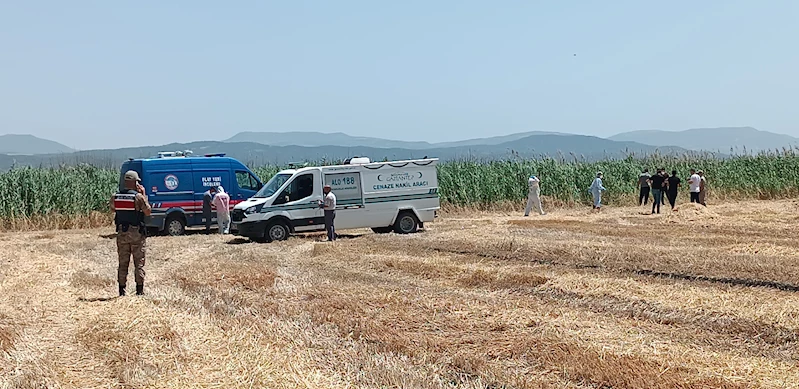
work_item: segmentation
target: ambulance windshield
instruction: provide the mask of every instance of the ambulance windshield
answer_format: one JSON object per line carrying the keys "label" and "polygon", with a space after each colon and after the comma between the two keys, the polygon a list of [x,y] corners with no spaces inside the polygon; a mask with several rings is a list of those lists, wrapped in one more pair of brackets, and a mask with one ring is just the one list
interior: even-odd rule
{"label": "ambulance windshield", "polygon": [[292,175],[290,174],[277,174],[270,179],[256,194],[253,198],[267,198],[275,194]]}

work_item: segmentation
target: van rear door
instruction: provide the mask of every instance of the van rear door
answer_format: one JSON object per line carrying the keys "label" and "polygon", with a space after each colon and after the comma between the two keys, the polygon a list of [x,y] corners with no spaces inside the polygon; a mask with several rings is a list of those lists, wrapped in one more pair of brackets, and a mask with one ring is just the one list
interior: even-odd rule
{"label": "van rear door", "polygon": [[331,191],[336,197],[337,208],[335,224],[336,228],[344,229],[353,228],[360,228],[366,226],[363,213],[364,205],[361,177],[360,171],[351,171],[341,173],[325,172],[324,177],[324,184],[331,186]]}

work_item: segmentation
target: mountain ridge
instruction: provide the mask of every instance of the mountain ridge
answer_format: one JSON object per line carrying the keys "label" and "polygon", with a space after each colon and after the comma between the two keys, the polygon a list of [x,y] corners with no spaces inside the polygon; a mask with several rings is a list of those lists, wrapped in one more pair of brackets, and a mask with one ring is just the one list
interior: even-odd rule
{"label": "mountain ridge", "polygon": [[[560,144],[548,143],[545,153],[552,153],[555,147],[565,153],[585,151],[575,149],[571,142],[589,137],[605,148],[620,149],[625,141],[636,143],[626,146],[639,149],[643,146],[654,147],[674,147],[696,151],[717,151],[722,153],[739,152],[744,149],[752,151],[780,148],[799,144],[799,139],[786,135],[761,131],[751,127],[719,127],[691,129],[679,131],[641,130],[620,133],[606,138],[592,136],[543,131],[530,131],[504,135],[434,143],[422,141],[402,141],[374,137],[352,136],[342,132],[326,133],[309,131],[297,132],[256,132],[250,131],[240,132],[220,142],[225,143],[251,143],[272,146],[327,147],[331,146],[346,147],[367,147],[379,149],[433,150],[451,148],[483,148],[516,142],[532,136],[556,136]],[[76,151],[62,144],[30,135],[0,135],[0,154],[20,156],[29,155],[69,154]],[[615,145],[606,143],[605,141],[621,142]]]}
{"label": "mountain ridge", "polygon": [[[751,127],[718,127],[714,128],[699,128],[677,131],[643,130],[619,133],[607,139],[618,141],[631,141],[649,145],[662,144],[666,142],[672,145],[695,151],[709,151],[716,150],[727,153],[731,151],[740,152],[745,149],[753,152],[768,150],[780,149],[784,147],[799,145],[799,139],[791,136],[764,131]],[[709,147],[704,145],[714,145]]]}
{"label": "mountain ridge", "polygon": [[[184,143],[172,143],[167,145],[83,151],[73,153],[29,156],[16,156],[0,155],[0,169],[7,169],[12,166],[31,166],[87,163],[107,167],[116,167],[129,158],[146,158],[155,156],[160,151],[192,150],[195,155],[223,153],[251,165],[275,164],[282,165],[289,162],[304,161],[316,162],[327,161],[338,161],[355,156],[365,156],[375,160],[388,159],[392,160],[436,157],[443,160],[466,159],[503,159],[515,157],[536,158],[544,156],[577,158],[593,160],[614,157],[624,157],[632,153],[682,153],[684,149],[666,147],[660,148],[629,142],[619,142],[586,135],[549,135],[533,135],[500,144],[420,149],[380,148],[361,146],[272,146],[251,142],[235,142],[207,141]],[[566,138],[569,142],[563,143]]]}
{"label": "mountain ridge", "polygon": [[352,136],[342,132],[326,133],[311,131],[285,132],[264,132],[244,131],[222,141],[231,143],[240,142],[251,142],[274,146],[363,146],[381,148],[402,148],[422,150],[426,149],[472,146],[495,145],[524,138],[533,135],[575,135],[562,133],[542,131],[530,131],[498,136],[443,142],[409,141],[394,140],[382,138],[358,136]]}
{"label": "mountain ridge", "polygon": [[61,153],[70,153],[76,151],[60,143],[50,140],[41,138],[27,134],[6,134],[0,136],[0,154],[13,155],[35,155]]}
{"label": "mountain ridge", "polygon": [[273,146],[354,146],[363,146],[381,148],[398,148],[421,149],[434,147],[432,143],[421,141],[400,141],[373,137],[353,136],[340,132],[326,133],[311,131],[289,132],[258,132],[246,131],[237,133],[230,138],[223,140],[223,142],[231,143],[242,142],[250,142]]}

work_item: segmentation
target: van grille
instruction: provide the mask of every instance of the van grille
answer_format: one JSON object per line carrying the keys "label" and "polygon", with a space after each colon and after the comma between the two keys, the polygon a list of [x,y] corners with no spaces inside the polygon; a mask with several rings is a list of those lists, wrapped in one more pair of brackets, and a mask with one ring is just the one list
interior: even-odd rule
{"label": "van grille", "polygon": [[243,220],[244,218],[244,214],[243,210],[238,209],[234,209],[231,215],[231,218],[233,222],[239,222]]}

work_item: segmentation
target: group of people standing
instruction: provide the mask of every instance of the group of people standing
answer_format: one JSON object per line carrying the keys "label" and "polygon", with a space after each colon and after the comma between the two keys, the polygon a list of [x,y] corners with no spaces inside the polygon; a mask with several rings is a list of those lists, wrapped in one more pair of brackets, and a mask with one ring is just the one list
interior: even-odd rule
{"label": "group of people standing", "polygon": [[[672,170],[670,175],[665,168],[658,168],[655,175],[649,175],[648,169],[644,169],[638,179],[638,184],[640,188],[639,197],[639,204],[643,206],[648,204],[650,192],[653,198],[652,209],[652,214],[659,213],[661,205],[665,205],[666,198],[674,211],[679,189],[682,185],[682,180],[679,178],[676,170]],[[688,181],[691,202],[705,205],[706,181],[703,170],[691,169]]]}
{"label": "group of people standing", "polygon": [[[653,197],[652,214],[660,213],[661,205],[665,205],[667,199],[671,207],[675,210],[679,189],[682,185],[682,181],[678,176],[678,172],[673,169],[669,175],[665,168],[658,168],[655,175],[651,175],[647,168],[643,170],[638,179],[638,184],[640,189],[639,204],[643,206],[648,204],[650,193]],[[706,206],[705,198],[706,192],[706,179],[703,171],[691,169],[688,181],[691,202]],[[540,198],[540,179],[535,175],[531,175],[528,179],[528,200],[525,209],[524,216],[528,216],[533,209],[537,210],[541,215],[545,215]],[[602,210],[602,194],[606,189],[603,185],[603,172],[597,172],[596,176],[588,190],[593,198],[593,209],[598,212]]]}

